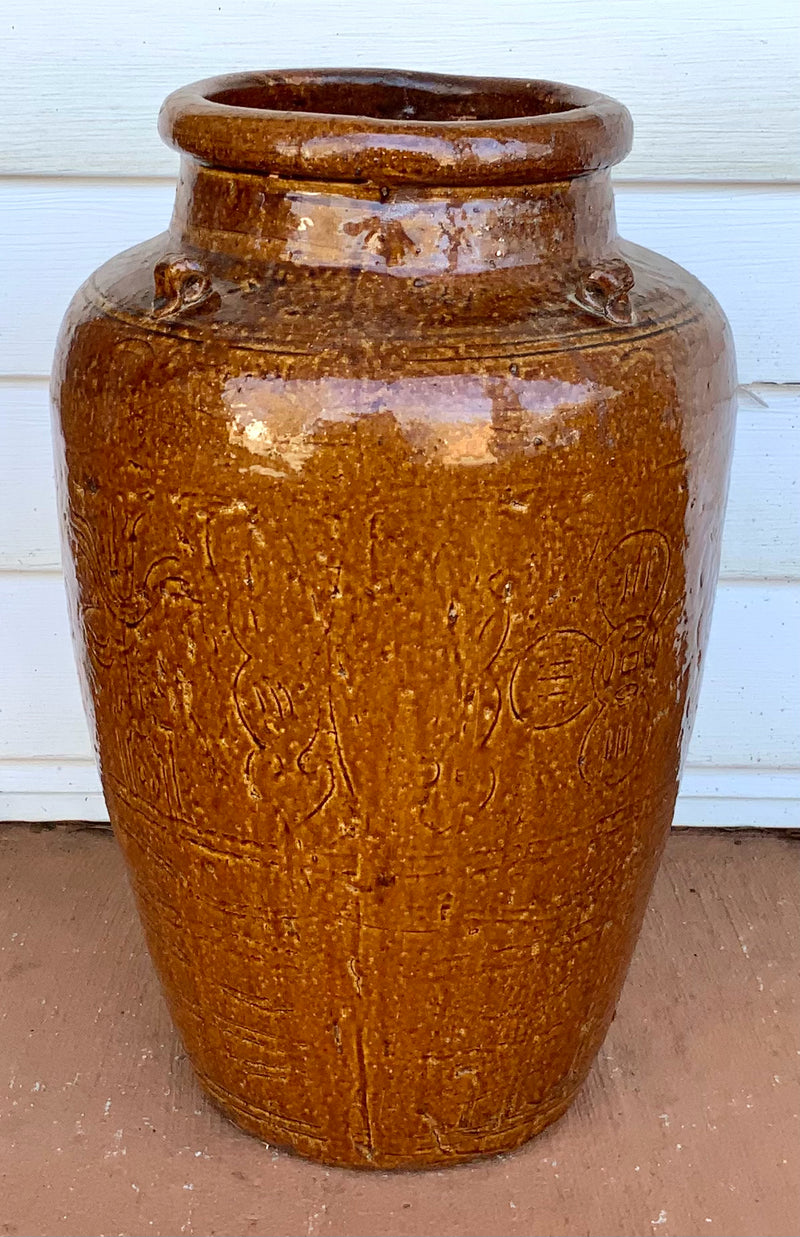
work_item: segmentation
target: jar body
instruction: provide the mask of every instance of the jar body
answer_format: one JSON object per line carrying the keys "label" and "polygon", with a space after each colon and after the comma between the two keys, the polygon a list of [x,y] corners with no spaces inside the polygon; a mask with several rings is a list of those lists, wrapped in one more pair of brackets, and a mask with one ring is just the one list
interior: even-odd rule
{"label": "jar body", "polygon": [[[678,268],[629,245],[614,250],[633,275],[632,321],[595,314],[585,299],[539,295],[524,313],[528,268],[393,272],[391,259],[407,245],[374,201],[375,229],[352,232],[378,265],[256,259],[246,249],[224,255],[172,233],[111,262],[78,294],[64,324],[54,384],[74,623],[111,821],[125,852],[151,952],[188,1053],[206,1090],[245,1129],[329,1163],[381,1168],[451,1162],[513,1148],[560,1115],[584,1078],[612,1017],[671,820],[716,580],[733,424],[733,365],[726,323],[708,292]],[[229,173],[231,203],[246,180]]]}

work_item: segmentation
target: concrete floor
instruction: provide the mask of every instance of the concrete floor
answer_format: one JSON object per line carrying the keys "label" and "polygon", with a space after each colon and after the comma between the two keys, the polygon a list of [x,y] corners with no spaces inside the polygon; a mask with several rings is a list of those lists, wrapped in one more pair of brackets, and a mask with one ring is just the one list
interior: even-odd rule
{"label": "concrete floor", "polygon": [[324,1170],[241,1134],[204,1100],[174,1034],[144,948],[115,844],[106,830],[10,826],[0,826],[0,1234],[28,1237],[126,1235],[405,1237],[486,1237],[517,1234],[527,1237],[793,1237],[800,1227],[800,1150],[798,1063],[798,843],[789,837],[689,831],[672,835],[616,1021],[582,1094],[567,1116],[514,1155],[451,1170],[393,1175]]}

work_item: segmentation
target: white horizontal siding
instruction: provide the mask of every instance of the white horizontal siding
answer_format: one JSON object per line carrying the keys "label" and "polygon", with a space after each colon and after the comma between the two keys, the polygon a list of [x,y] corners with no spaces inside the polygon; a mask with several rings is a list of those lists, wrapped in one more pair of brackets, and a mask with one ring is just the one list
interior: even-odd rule
{"label": "white horizontal siding", "polygon": [[49,391],[45,379],[26,383],[0,381],[0,558],[0,571],[25,569],[29,570],[60,571],[61,564],[50,423]]}
{"label": "white horizontal siding", "polygon": [[761,765],[800,768],[798,745],[800,723],[800,584],[722,582],[718,589],[697,720],[688,756],[689,765],[755,767]]}
{"label": "white horizontal siding", "polygon": [[679,827],[772,828],[797,829],[800,824],[800,770],[747,770],[716,768],[710,771],[689,767],[684,771],[674,817],[674,824]]}
{"label": "white horizontal siding", "polygon": [[623,186],[616,191],[619,234],[674,260],[698,277],[714,294],[729,318],[735,339],[739,380],[743,383],[792,383],[800,381],[800,295],[800,188],[717,186]]}
{"label": "white horizontal siding", "polygon": [[797,8],[793,0],[728,0],[698,5],[695,0],[603,0],[383,0],[349,0],[346,5],[327,0],[138,0],[137,4],[92,5],[83,0],[5,0],[0,45],[4,70],[0,84],[0,106],[6,127],[0,155],[0,172],[38,174],[156,175],[174,173],[175,157],[159,142],[154,123],[162,99],[176,86],[213,74],[244,69],[306,65],[385,65],[450,72],[550,78],[603,90],[625,101],[636,121],[636,145],[623,170],[631,178],[759,180],[800,177],[798,38]]}
{"label": "white horizontal siding", "polygon": [[94,761],[62,761],[50,759],[12,761],[0,759],[0,821],[60,821],[69,820],[108,821],[108,815],[101,789],[99,776]]}
{"label": "white horizontal siding", "polygon": [[[800,387],[761,386],[740,389],[736,441],[721,566],[723,578],[800,578]],[[48,387],[44,380],[22,382],[0,380],[0,491],[7,499],[0,508],[0,570],[60,570],[60,554],[53,475]]]}
{"label": "white horizontal siding", "polygon": [[[748,770],[718,768],[711,771],[689,767],[684,772],[675,814],[675,826],[751,828],[796,828],[800,819],[800,771]],[[83,820],[88,821],[108,821],[108,815],[95,765],[89,761],[0,761],[0,820],[43,821]]]}
{"label": "white horizontal siding", "polygon": [[800,573],[800,388],[787,386],[755,386],[740,389],[735,448],[732,467],[728,507],[723,538],[722,571],[727,577],[798,577]]}
{"label": "white horizontal siding", "polygon": [[[729,317],[736,341],[741,382],[800,382],[800,296],[800,187],[688,186],[622,186],[616,191],[621,234],[683,264],[708,285]],[[44,375],[49,372],[57,329],[73,291],[96,267],[118,252],[165,229],[170,219],[174,189],[172,182],[20,180],[0,180],[0,245],[4,254],[3,279],[10,293],[25,290],[14,296],[14,311],[0,337],[0,375]]]}
{"label": "white horizontal siding", "polygon": [[73,291],[91,270],[118,251],[166,228],[177,161],[156,136],[156,114],[165,95],[177,86],[207,75],[247,68],[316,65],[386,65],[448,72],[546,77],[605,90],[631,107],[636,131],[634,152],[616,173],[620,233],[669,256],[697,274],[718,297],[734,328],[742,393],[720,588],[699,715],[675,820],[680,825],[800,826],[800,614],[800,389],[776,384],[800,383],[800,13],[795,0],[672,1],[668,6],[645,0],[424,0],[352,0],[345,6],[329,0],[142,0],[136,5],[91,6],[84,0],[5,0],[0,36],[5,71],[0,80],[0,243],[2,251],[0,322],[0,819],[106,819],[69,649],[58,553],[45,379],[60,318]]}

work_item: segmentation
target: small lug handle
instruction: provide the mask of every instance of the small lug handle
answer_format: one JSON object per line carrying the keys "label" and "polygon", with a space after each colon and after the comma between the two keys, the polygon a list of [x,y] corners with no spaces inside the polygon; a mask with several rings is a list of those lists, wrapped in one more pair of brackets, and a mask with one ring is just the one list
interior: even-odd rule
{"label": "small lug handle", "polygon": [[616,325],[631,325],[633,321],[633,312],[628,294],[634,285],[634,275],[629,265],[619,257],[591,265],[581,275],[576,290],[576,299],[583,308]]}
{"label": "small lug handle", "polygon": [[153,312],[155,317],[160,318],[170,317],[180,311],[195,307],[207,300],[212,290],[212,281],[197,262],[182,256],[172,256],[159,261],[154,269],[154,294]]}

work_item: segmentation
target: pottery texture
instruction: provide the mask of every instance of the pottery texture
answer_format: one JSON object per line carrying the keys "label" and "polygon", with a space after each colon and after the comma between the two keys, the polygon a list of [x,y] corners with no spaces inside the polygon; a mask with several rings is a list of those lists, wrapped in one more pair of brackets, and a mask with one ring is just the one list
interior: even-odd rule
{"label": "pottery texture", "polygon": [[78,292],[63,324],[53,383],[70,604],[110,817],[126,856],[152,956],[188,1054],[206,1091],[243,1128],[326,1163],[381,1168],[455,1162],[516,1147],[564,1112],[587,1073],[612,1018],[669,826],[694,709],[716,580],[733,426],[734,368],[728,325],[709,292],[676,265],[617,238],[608,168],[629,150],[631,121],[620,103],[567,86],[373,71],[328,70],[232,76],[177,91],[162,110],[162,132],[184,155],[171,229],[104,265]]}

